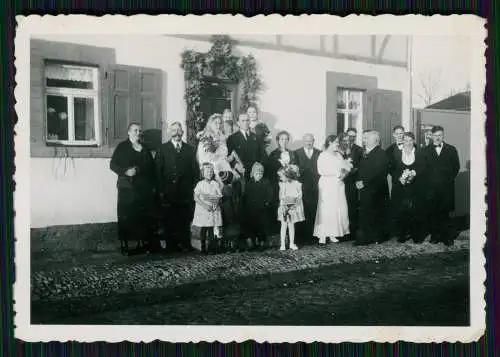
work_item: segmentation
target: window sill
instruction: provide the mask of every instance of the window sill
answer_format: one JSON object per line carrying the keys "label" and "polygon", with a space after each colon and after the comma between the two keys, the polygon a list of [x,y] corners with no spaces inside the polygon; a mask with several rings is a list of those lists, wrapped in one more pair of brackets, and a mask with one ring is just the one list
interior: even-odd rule
{"label": "window sill", "polygon": [[83,142],[83,143],[75,141],[74,142],[70,141],[47,141],[45,146],[52,147],[79,147],[96,148],[100,146],[96,143]]}
{"label": "window sill", "polygon": [[111,158],[115,147],[99,146],[96,145],[92,146],[73,146],[49,143],[31,143],[30,152],[32,158],[51,158],[66,157],[66,156],[74,158]]}

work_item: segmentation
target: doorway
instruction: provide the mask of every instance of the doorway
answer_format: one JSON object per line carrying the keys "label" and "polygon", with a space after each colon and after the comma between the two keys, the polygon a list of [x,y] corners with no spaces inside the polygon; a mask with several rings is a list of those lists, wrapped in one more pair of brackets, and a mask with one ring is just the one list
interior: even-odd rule
{"label": "doorway", "polygon": [[203,89],[200,104],[200,109],[203,114],[204,124],[211,115],[217,113],[222,115],[225,109],[230,109],[234,119],[238,107],[237,104],[237,91],[238,87],[236,83],[215,78],[205,78],[205,85]]}

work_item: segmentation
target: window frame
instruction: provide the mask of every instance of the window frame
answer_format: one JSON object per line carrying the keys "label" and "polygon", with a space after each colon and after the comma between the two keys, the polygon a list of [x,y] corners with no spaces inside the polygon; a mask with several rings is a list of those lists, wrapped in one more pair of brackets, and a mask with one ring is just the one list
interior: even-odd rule
{"label": "window frame", "polygon": [[[357,114],[356,124],[355,127],[357,132],[356,141],[357,145],[361,145],[362,141],[363,125],[363,104],[364,96],[366,91],[361,89],[353,88],[341,87],[337,87],[337,99],[339,92],[343,92],[343,99],[346,104],[346,107],[342,109],[337,106],[336,110],[337,114],[342,114],[343,120],[344,132],[350,127],[349,122],[349,114]],[[349,93],[360,93],[359,107],[355,109],[349,109]]]}
{"label": "window frame", "polygon": [[[100,75],[100,68],[99,66],[80,63],[76,63],[71,61],[54,61],[46,60],[44,63],[43,77],[44,99],[45,108],[44,113],[45,128],[44,133],[44,141],[47,146],[84,147],[98,147],[102,145],[102,138],[101,127],[103,118],[101,116],[101,89],[102,85]],[[91,69],[93,73],[92,76],[93,89],[83,89],[47,86],[47,77],[45,73],[45,69],[47,65],[58,66],[69,66],[77,68]],[[49,139],[48,134],[48,96],[53,96],[64,97],[67,99],[68,117],[68,140]],[[94,134],[95,140],[75,140],[75,133],[74,99],[77,98],[94,99],[93,111],[94,113]]]}

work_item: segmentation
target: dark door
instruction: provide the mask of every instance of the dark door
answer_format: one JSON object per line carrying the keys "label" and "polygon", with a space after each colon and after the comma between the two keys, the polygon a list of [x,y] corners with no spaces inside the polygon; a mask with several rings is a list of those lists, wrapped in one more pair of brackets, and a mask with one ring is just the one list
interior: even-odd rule
{"label": "dark door", "polygon": [[204,122],[205,123],[211,115],[217,113],[222,114],[226,108],[230,110],[234,113],[235,103],[234,103],[237,85],[232,83],[227,83],[215,80],[207,80],[202,92],[202,95],[200,103],[200,109],[203,114]]}

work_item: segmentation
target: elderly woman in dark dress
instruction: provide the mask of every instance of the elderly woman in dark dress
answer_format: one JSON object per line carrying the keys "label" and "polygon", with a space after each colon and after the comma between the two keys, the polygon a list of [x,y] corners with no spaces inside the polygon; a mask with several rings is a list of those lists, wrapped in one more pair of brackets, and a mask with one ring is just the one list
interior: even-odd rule
{"label": "elderly woman in dark dress", "polygon": [[118,217],[118,234],[121,245],[121,251],[125,256],[130,254],[128,243],[131,240],[137,240],[137,247],[135,252],[147,247],[152,237],[151,229],[153,225],[151,211],[154,201],[155,179],[155,168],[153,158],[149,150],[140,143],[141,125],[132,122],[128,128],[128,139],[118,144],[111,159],[110,169],[118,175],[117,185],[118,193],[117,213]]}

